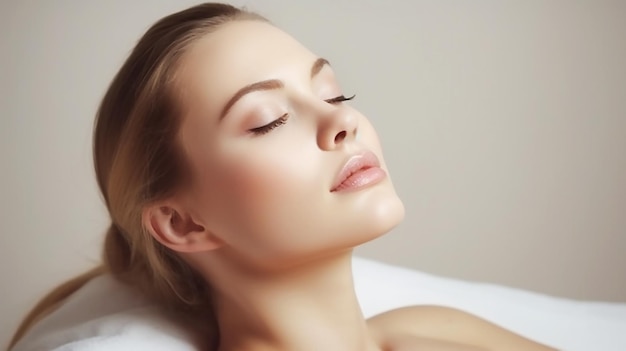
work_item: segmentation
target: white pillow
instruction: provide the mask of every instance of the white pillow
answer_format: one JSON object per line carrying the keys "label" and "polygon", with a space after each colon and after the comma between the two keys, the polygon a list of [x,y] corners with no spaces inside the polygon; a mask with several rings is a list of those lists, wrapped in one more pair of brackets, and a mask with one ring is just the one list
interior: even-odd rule
{"label": "white pillow", "polygon": [[[367,317],[398,307],[419,304],[433,304],[454,307],[475,314],[527,337],[563,350],[616,351],[626,351],[626,304],[573,301],[490,284],[482,284],[434,276],[413,270],[362,258],[353,258],[356,291],[364,313]],[[159,309],[151,305],[128,288],[118,283],[108,276],[101,276],[91,281],[76,293],[56,311],[34,326],[12,351],[65,351],[144,350],[193,351],[197,349],[188,333],[173,321],[166,318]]]}

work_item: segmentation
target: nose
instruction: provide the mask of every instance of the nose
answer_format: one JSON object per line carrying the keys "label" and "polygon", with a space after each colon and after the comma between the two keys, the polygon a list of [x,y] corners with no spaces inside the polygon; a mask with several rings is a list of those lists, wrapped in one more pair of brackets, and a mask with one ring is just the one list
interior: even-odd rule
{"label": "nose", "polygon": [[355,139],[358,129],[358,117],[354,112],[342,106],[333,107],[332,111],[326,113],[320,118],[318,136],[318,140],[317,141],[320,149],[330,151],[341,147],[347,142],[352,141]]}

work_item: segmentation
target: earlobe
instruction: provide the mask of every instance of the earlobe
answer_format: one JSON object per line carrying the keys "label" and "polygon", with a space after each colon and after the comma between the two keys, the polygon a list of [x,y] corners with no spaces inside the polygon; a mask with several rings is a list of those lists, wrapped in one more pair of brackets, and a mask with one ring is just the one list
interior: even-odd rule
{"label": "earlobe", "polygon": [[165,246],[177,252],[197,252],[213,250],[223,246],[223,242],[190,216],[172,204],[168,204],[160,203],[147,206],[143,209],[142,218],[142,223],[145,229],[158,241]]}

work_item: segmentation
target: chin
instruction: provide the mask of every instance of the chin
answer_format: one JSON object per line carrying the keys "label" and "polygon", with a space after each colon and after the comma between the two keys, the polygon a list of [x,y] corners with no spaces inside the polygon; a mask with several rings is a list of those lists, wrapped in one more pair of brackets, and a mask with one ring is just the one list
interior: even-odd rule
{"label": "chin", "polygon": [[372,240],[385,234],[397,226],[404,219],[405,211],[402,201],[396,196],[394,198],[376,204],[372,210],[368,215],[367,223],[369,224],[367,232],[373,237],[367,241]]}
{"label": "chin", "polygon": [[357,210],[357,219],[353,234],[354,241],[351,246],[357,246],[375,239],[387,233],[401,223],[405,215],[405,209],[402,201],[392,190],[391,194],[387,191],[380,194],[372,194],[377,196],[370,196]]}

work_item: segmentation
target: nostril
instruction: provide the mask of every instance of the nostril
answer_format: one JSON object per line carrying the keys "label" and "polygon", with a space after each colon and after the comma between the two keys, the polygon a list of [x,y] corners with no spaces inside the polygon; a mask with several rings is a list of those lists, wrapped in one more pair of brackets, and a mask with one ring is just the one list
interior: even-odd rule
{"label": "nostril", "polygon": [[346,137],[347,134],[346,131],[341,131],[335,136],[334,141],[337,145],[337,143],[341,143]]}

